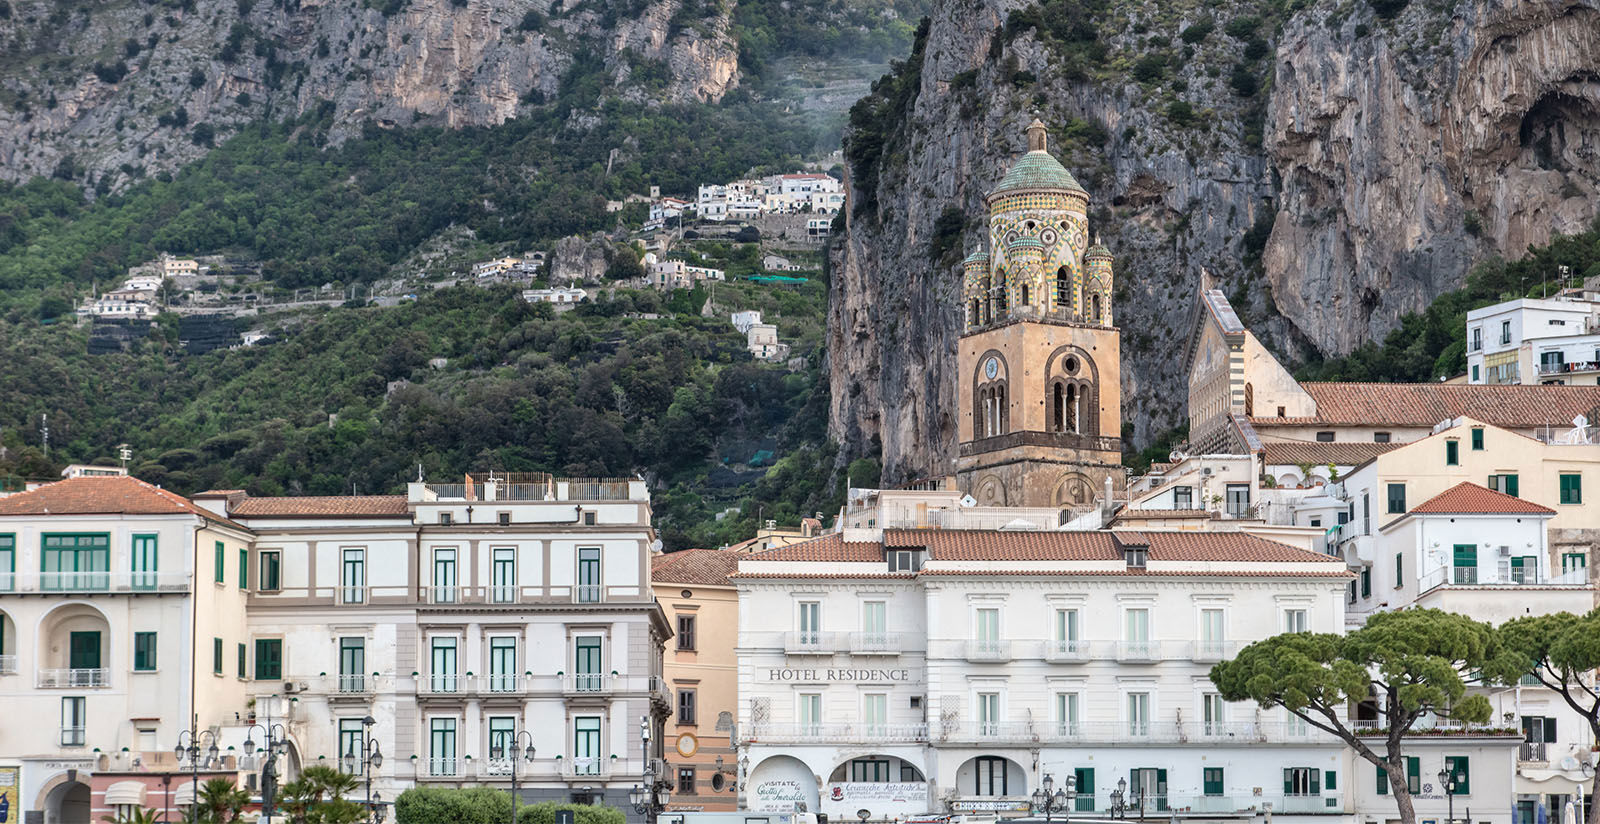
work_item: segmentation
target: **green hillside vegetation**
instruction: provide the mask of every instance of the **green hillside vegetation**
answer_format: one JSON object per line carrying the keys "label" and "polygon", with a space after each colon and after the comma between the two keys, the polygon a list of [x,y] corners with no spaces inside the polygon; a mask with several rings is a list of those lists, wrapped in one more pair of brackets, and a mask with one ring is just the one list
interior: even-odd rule
{"label": "green hillside vegetation", "polygon": [[[0,185],[0,306],[32,312],[47,291],[60,297],[121,278],[127,267],[166,252],[177,254],[232,252],[264,262],[264,275],[282,288],[363,282],[390,275],[390,267],[421,243],[450,226],[470,227],[481,241],[519,249],[614,225],[617,216],[605,214],[605,201],[660,185],[664,192],[690,193],[701,181],[733,179],[754,168],[788,169],[815,149],[820,138],[814,127],[767,104],[643,108],[613,103],[589,131],[568,128],[556,117],[532,117],[491,128],[368,130],[365,136],[330,148],[326,135],[332,119],[327,107],[298,119],[252,126],[174,177],[148,180],[128,191],[90,202],[65,180],[37,180],[21,186]],[[620,153],[608,175],[605,167],[612,148]]]}
{"label": "green hillside vegetation", "polygon": [[[1543,297],[1565,286],[1579,286],[1584,279],[1600,277],[1600,220],[1587,232],[1557,237],[1543,247],[1530,247],[1528,255],[1512,263],[1496,258],[1480,263],[1471,271],[1463,288],[1440,295],[1424,312],[1406,314],[1381,344],[1370,341],[1343,357],[1308,362],[1298,371],[1300,380],[1341,381],[1419,382],[1460,375],[1466,371],[1466,314],[1471,310],[1520,297]],[[1572,279],[1564,283],[1559,280],[1562,265],[1567,267]]]}
{"label": "green hillside vegetation", "polygon": [[[714,546],[751,535],[757,513],[789,523],[816,510],[836,507],[841,490],[828,485],[835,453],[826,441],[827,390],[814,365],[800,372],[752,361],[726,315],[699,317],[704,295],[681,291],[670,302],[651,291],[618,290],[615,297],[559,314],[525,302],[510,288],[454,287],[394,308],[331,309],[283,317],[266,327],[282,338],[276,344],[193,356],[175,355],[175,328],[166,315],[134,352],[87,356],[85,332],[71,325],[0,322],[0,442],[5,448],[0,473],[12,478],[49,477],[64,464],[112,457],[119,442],[132,445],[134,475],[185,494],[212,487],[241,488],[260,495],[399,492],[421,467],[429,479],[453,478],[468,470],[545,471],[574,476],[644,476],[652,482],[658,526],[668,547]],[[764,309],[786,335],[820,338],[825,288],[815,280],[792,292],[740,282],[718,286],[718,304]],[[37,431],[41,413],[49,415],[51,449],[46,460]],[[684,310],[655,320],[629,319],[626,313]],[[717,522],[714,514],[733,505],[743,513]],[[751,458],[770,451],[769,466],[751,467]],[[448,359],[442,370],[428,365],[432,358]]]}

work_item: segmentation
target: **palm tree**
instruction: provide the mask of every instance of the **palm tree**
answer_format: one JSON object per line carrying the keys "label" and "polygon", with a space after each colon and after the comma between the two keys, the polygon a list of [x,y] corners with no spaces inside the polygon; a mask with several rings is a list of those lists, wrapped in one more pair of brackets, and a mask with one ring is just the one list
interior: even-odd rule
{"label": "palm tree", "polygon": [[111,824],[159,824],[164,820],[162,814],[154,810],[141,808],[134,808],[127,813],[116,816],[103,816],[102,820]]}
{"label": "palm tree", "polygon": [[330,766],[317,765],[304,768],[296,780],[286,783],[281,787],[280,808],[285,816],[297,824],[354,824],[367,817],[364,807],[343,798],[346,794],[354,792],[359,783],[356,777]]}
{"label": "palm tree", "polygon": [[219,777],[208,780],[201,786],[196,808],[204,821],[210,824],[232,824],[251,798],[248,792],[236,786],[232,779]]}
{"label": "palm tree", "polygon": [[346,794],[354,792],[359,785],[359,781],[356,776],[333,767],[322,765],[313,765],[302,770],[300,780],[308,782],[312,788],[315,801],[322,801],[325,794],[329,800],[342,799]]}

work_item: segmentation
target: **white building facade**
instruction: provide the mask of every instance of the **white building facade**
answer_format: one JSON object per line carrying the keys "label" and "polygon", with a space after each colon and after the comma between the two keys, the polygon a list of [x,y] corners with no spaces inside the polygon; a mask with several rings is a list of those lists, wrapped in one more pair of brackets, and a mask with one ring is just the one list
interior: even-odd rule
{"label": "white building facade", "polygon": [[1575,296],[1548,299],[1518,299],[1470,311],[1467,316],[1468,383],[1595,385],[1600,378],[1600,302]]}
{"label": "white building facade", "polygon": [[740,735],[743,801],[752,810],[791,810],[795,802],[838,817],[867,810],[871,821],[930,811],[1025,815],[1030,793],[1050,774],[1059,788],[1072,775],[1079,791],[1075,814],[1106,816],[1120,779],[1153,815],[1247,815],[1267,810],[1298,820],[1348,819],[1355,811],[1349,790],[1351,760],[1342,745],[1286,715],[1222,701],[1207,678],[1210,667],[1245,644],[1287,630],[1342,631],[1346,573],[1335,559],[1242,534],[847,529],[844,533],[747,557],[740,562]]}

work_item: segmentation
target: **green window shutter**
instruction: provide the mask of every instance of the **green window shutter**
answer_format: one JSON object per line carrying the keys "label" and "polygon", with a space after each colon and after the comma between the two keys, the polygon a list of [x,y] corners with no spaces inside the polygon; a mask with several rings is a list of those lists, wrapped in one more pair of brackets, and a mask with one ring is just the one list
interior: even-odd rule
{"label": "green window shutter", "polygon": [[1506,479],[1507,494],[1514,496],[1519,496],[1518,481],[1518,476],[1514,474],[1505,475]]}
{"label": "green window shutter", "polygon": [[1389,784],[1387,770],[1379,765],[1376,769],[1376,792],[1380,795],[1386,795],[1389,791]]}
{"label": "green window shutter", "polygon": [[238,553],[239,558],[238,569],[238,582],[240,590],[247,590],[249,586],[249,578],[248,549],[241,548]]}
{"label": "green window shutter", "polygon": [[1404,586],[1403,563],[1403,553],[1396,553],[1395,558],[1395,579],[1394,586],[1397,588]]}
{"label": "green window shutter", "polygon": [[1447,465],[1459,465],[1459,443],[1455,440],[1446,440],[1446,461]]}
{"label": "green window shutter", "polygon": [[1476,545],[1470,544],[1455,544],[1453,547],[1453,565],[1457,567],[1476,567]]}
{"label": "green window shutter", "polygon": [[256,658],[255,669],[255,680],[276,680],[282,677],[281,655],[282,647],[282,639],[257,639],[255,651]]}
{"label": "green window shutter", "polygon": [[225,550],[223,542],[217,540],[214,547],[214,581],[217,583],[225,583]]}
{"label": "green window shutter", "polygon": [[1207,796],[1222,796],[1224,789],[1224,776],[1222,768],[1203,768],[1203,793]]}
{"label": "green window shutter", "polygon": [[1484,430],[1481,428],[1473,428],[1471,431],[1471,448],[1475,451],[1480,451],[1484,449]]}
{"label": "green window shutter", "polygon": [[1525,565],[1524,563],[1526,559],[1521,556],[1515,556],[1510,559],[1510,566],[1512,570],[1523,569]]}
{"label": "green window shutter", "polygon": [[1324,774],[1324,780],[1323,785],[1326,790],[1333,791],[1337,789],[1337,773],[1333,770],[1327,770]]}
{"label": "green window shutter", "polygon": [[1361,595],[1364,599],[1371,596],[1371,568],[1364,568],[1361,572],[1360,578],[1361,590]]}
{"label": "green window shutter", "polygon": [[1283,794],[1286,796],[1293,794],[1293,779],[1292,781],[1293,771],[1291,768],[1285,768],[1282,770],[1283,776]]}
{"label": "green window shutter", "polygon": [[1094,768],[1075,768],[1077,796],[1075,810],[1085,812],[1094,810]]}
{"label": "green window shutter", "polygon": [[1421,793],[1420,757],[1407,757],[1407,777],[1408,789],[1413,793]]}
{"label": "green window shutter", "polygon": [[247,646],[242,642],[237,645],[237,677],[243,679],[247,677]]}
{"label": "green window shutter", "polygon": [[1321,784],[1320,779],[1321,775],[1321,771],[1315,768],[1308,770],[1310,779],[1310,794],[1314,796],[1321,794]]}
{"label": "green window shutter", "polygon": [[[136,632],[134,638],[134,671],[153,671],[157,669],[157,636],[155,632]],[[3,641],[0,641],[0,650],[4,649]]]}
{"label": "green window shutter", "polygon": [[1561,474],[1560,479],[1560,504],[1582,504],[1581,485],[1581,474]]}
{"label": "green window shutter", "polygon": [[223,641],[219,638],[213,638],[213,672],[220,675],[223,670]]}
{"label": "green window shutter", "polygon": [[1456,784],[1455,795],[1470,794],[1470,781],[1469,758],[1464,756],[1446,757],[1447,767],[1454,779]]}

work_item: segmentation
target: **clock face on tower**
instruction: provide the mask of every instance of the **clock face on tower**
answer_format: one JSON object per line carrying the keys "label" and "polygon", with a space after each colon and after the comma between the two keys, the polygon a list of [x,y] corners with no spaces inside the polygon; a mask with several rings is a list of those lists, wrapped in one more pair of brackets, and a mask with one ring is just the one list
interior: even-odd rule
{"label": "clock face on tower", "polygon": [[696,737],[691,733],[684,733],[677,737],[675,744],[676,748],[679,754],[686,758],[694,756],[698,750],[698,742]]}
{"label": "clock face on tower", "polygon": [[987,378],[992,380],[997,376],[998,370],[998,360],[994,357],[990,357],[985,361],[984,368],[984,373]]}

